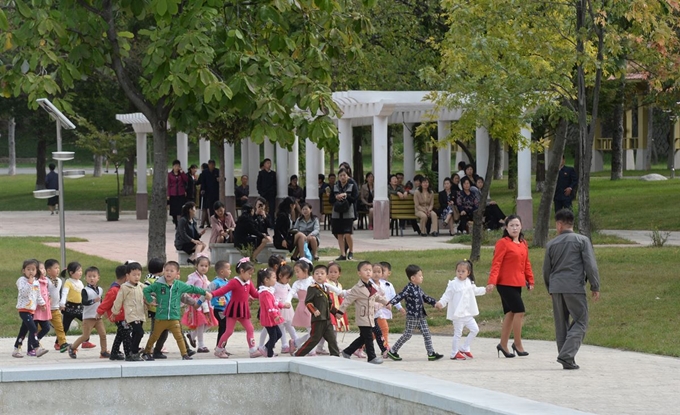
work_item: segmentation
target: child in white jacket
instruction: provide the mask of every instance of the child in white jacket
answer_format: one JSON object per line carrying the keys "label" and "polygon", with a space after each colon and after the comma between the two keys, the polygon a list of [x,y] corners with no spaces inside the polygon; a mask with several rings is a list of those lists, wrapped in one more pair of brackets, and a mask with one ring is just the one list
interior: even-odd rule
{"label": "child in white jacket", "polygon": [[[451,355],[451,360],[464,360],[473,358],[470,348],[471,341],[475,338],[479,331],[478,326],[474,318],[479,312],[475,296],[480,296],[486,293],[486,287],[476,287],[474,282],[473,267],[471,262],[466,259],[457,263],[456,268],[456,278],[449,283],[445,292],[435,306],[438,310],[448,306],[447,315],[447,319],[453,322],[454,331]],[[459,346],[464,326],[469,329],[469,333],[463,345]]]}

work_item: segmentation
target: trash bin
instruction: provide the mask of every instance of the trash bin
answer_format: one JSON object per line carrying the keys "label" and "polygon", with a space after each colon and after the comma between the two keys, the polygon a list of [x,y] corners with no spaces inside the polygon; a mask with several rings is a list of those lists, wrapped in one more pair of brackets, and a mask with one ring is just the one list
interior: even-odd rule
{"label": "trash bin", "polygon": [[119,197],[110,197],[106,199],[107,208],[106,211],[106,217],[107,221],[118,221],[119,217]]}

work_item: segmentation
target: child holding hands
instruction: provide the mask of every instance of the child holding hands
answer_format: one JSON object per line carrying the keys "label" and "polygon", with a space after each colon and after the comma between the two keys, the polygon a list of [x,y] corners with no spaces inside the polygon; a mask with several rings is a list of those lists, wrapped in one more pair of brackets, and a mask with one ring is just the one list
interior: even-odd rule
{"label": "child holding hands", "polygon": [[[451,360],[464,360],[473,358],[470,348],[471,341],[475,338],[479,331],[478,326],[474,318],[479,312],[475,296],[480,296],[486,293],[486,287],[476,287],[474,282],[473,267],[471,262],[466,259],[457,263],[456,268],[456,278],[449,283],[445,292],[439,301],[435,304],[435,308],[442,309],[448,305],[447,315],[447,319],[453,322],[454,331],[451,355]],[[469,328],[469,333],[463,345],[459,345],[464,327]]]}
{"label": "child holding hands", "polygon": [[290,307],[290,305],[279,302],[274,295],[276,280],[276,275],[273,269],[267,268],[258,272],[258,290],[260,306],[259,315],[261,325],[266,329],[269,339],[260,351],[264,355],[270,358],[274,356],[274,348],[279,339],[283,336],[279,325],[285,320],[281,317],[280,309]]}
{"label": "child holding hands", "polygon": [[146,311],[144,301],[144,284],[140,282],[142,271],[141,263],[133,262],[126,263],[126,276],[127,280],[120,288],[118,292],[111,312],[114,316],[120,314],[124,309],[125,321],[129,326],[131,331],[131,337],[130,348],[131,356],[125,359],[129,361],[138,361],[142,360],[139,346],[144,334],[143,324],[146,319]]}

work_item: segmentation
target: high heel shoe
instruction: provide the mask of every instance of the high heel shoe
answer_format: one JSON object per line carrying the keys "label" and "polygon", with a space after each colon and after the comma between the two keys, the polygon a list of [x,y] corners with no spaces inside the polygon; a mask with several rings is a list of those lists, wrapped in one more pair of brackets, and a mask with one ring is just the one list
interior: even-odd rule
{"label": "high heel shoe", "polygon": [[516,347],[514,343],[512,345],[512,349],[513,349],[516,355],[521,356],[528,356],[529,354],[528,352],[524,351],[519,351]]}
{"label": "high heel shoe", "polygon": [[500,353],[502,352],[505,358],[514,358],[515,356],[515,354],[506,352],[503,348],[500,343],[499,343],[496,348],[498,352],[498,357],[500,357]]}

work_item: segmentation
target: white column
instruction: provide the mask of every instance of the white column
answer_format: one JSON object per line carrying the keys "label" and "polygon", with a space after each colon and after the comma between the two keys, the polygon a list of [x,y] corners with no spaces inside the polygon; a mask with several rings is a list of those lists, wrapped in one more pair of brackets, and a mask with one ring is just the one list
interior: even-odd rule
{"label": "white column", "polygon": [[281,200],[288,196],[288,163],[289,159],[288,150],[284,147],[278,144],[276,146],[276,150],[277,168],[276,172],[277,182],[277,203]]}
{"label": "white column", "polygon": [[235,192],[234,179],[235,175],[234,166],[234,145],[229,143],[224,139],[224,149],[225,171],[224,170],[225,181],[224,185],[225,189],[226,209],[234,215],[236,214],[235,206],[235,197],[234,190]]}
{"label": "white column", "polygon": [[260,150],[259,145],[255,143],[249,138],[248,141],[248,161],[249,171],[248,175],[250,179],[249,182],[249,188],[250,192],[249,197],[258,197],[257,184],[257,178],[260,168],[259,169],[260,161]]}
{"label": "white column", "polygon": [[288,176],[286,179],[288,180],[289,177],[294,174],[299,177],[299,138],[296,136],[292,149],[288,155]]}
{"label": "white column", "polygon": [[450,177],[451,173],[451,148],[450,143],[443,144],[450,133],[450,121],[438,121],[438,140],[440,144],[438,152],[439,177],[438,184],[438,189],[443,189],[443,182],[445,177]]}
{"label": "white column", "polygon": [[404,124],[403,125],[403,155],[404,165],[403,170],[404,176],[407,180],[411,180],[415,175],[416,168],[415,170],[416,159],[415,155],[413,133],[415,127],[416,126],[412,123]]}
{"label": "white column", "polygon": [[[375,157],[373,169],[375,190],[374,191],[374,224],[373,235],[374,239],[389,239],[389,202],[387,184],[389,174],[388,170],[387,157]],[[373,116],[373,146],[372,148],[373,154],[387,154],[388,144],[388,116]]]}
{"label": "white column", "polygon": [[136,133],[137,163],[137,181],[136,204],[136,218],[139,220],[143,220],[147,219],[148,215],[147,174],[147,133]]}
{"label": "white column", "polygon": [[[247,139],[241,139],[241,174],[249,175],[249,161],[248,154],[249,148]],[[251,182],[254,183],[255,178],[249,178],[253,181]]]}
{"label": "white column", "polygon": [[476,130],[476,158],[477,162],[476,171],[480,177],[485,178],[487,169],[490,141],[488,130],[484,127],[478,127]]}
{"label": "white column", "polygon": [[181,132],[176,133],[177,147],[177,160],[179,160],[183,169],[187,171],[188,165],[188,134]]}
{"label": "white column", "polygon": [[[274,167],[275,156],[275,147],[274,143],[271,142],[268,137],[265,137],[265,139],[263,143],[264,149],[264,158],[268,158],[271,159]],[[275,167],[271,168],[275,169]]]}
{"label": "white column", "polygon": [[305,153],[305,161],[306,165],[305,170],[306,173],[305,182],[306,193],[304,201],[310,205],[315,215],[319,215],[320,211],[320,203],[318,191],[318,174],[322,172],[321,157],[322,151],[313,142],[306,138]]}
{"label": "white column", "polygon": [[339,141],[339,154],[337,162],[338,165],[343,162],[347,162],[352,166],[352,131],[351,120],[347,119],[338,119]]}
{"label": "white column", "polygon": [[207,140],[203,138],[200,138],[199,143],[199,162],[200,164],[207,163],[211,158],[211,152],[210,141]]}
{"label": "white column", "polygon": [[[517,177],[518,184],[517,211],[522,220],[523,229],[533,229],[533,212],[531,188],[531,152],[528,145],[523,146],[518,150],[517,159],[518,170]],[[531,140],[531,131],[526,128],[521,128],[521,134],[529,144]]]}

